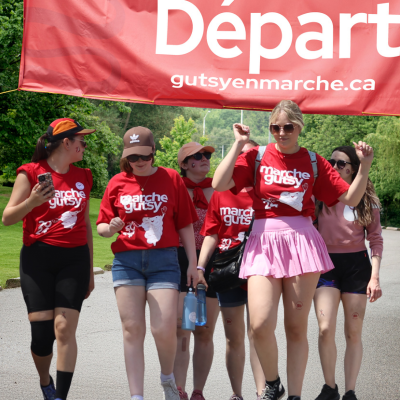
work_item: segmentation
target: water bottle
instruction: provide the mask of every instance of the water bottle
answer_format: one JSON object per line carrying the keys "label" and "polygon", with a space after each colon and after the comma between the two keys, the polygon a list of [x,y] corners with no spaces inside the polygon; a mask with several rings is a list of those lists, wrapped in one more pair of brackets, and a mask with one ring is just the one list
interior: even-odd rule
{"label": "water bottle", "polygon": [[195,329],[196,315],[197,303],[197,299],[191,288],[189,288],[189,291],[185,297],[183,306],[182,325],[182,329],[185,330],[189,330],[194,331]]}
{"label": "water bottle", "polygon": [[196,326],[203,326],[205,325],[207,321],[206,300],[206,288],[204,284],[198,284],[197,287],[197,311]]}

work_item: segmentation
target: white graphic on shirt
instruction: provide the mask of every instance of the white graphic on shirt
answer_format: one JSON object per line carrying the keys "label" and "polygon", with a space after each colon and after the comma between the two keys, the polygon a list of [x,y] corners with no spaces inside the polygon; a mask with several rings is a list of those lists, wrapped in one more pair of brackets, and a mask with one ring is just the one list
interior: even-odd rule
{"label": "white graphic on shirt", "polygon": [[[83,199],[86,199],[86,194],[83,190],[78,191],[72,188],[69,190],[64,191],[62,190],[55,190],[55,196],[48,201],[50,209],[55,209],[58,205],[59,207],[70,206],[74,206],[74,208],[80,208],[83,203]],[[79,183],[83,186],[80,182],[77,182],[76,184],[77,188]]]}
{"label": "white graphic on shirt", "polygon": [[227,251],[229,249],[232,242],[232,240],[230,239],[222,239],[221,244],[219,246],[220,250],[223,251]]}
{"label": "white graphic on shirt", "polygon": [[72,229],[75,225],[77,221],[77,215],[84,210],[86,204],[85,204],[81,206],[80,210],[76,211],[67,211],[62,214],[61,214],[60,218],[55,219],[50,221],[39,221],[39,225],[37,230],[34,235],[38,235],[47,233],[50,228],[51,227],[55,224],[60,221],[65,229]]}
{"label": "white graphic on shirt", "polygon": [[76,211],[70,211],[64,212],[61,216],[59,220],[61,221],[64,228],[68,229],[72,229],[75,225],[77,221],[77,216],[84,208],[83,206],[80,210]]}
{"label": "white graphic on shirt", "polygon": [[163,204],[164,203],[168,202],[168,196],[164,194],[160,195],[153,192],[152,194],[144,195],[145,194],[137,195],[120,195],[120,202],[123,206],[126,214],[129,214],[135,211],[142,211],[140,210],[158,212]]}
{"label": "white graphic on shirt", "polygon": [[272,185],[273,183],[294,186],[295,189],[299,188],[305,180],[311,179],[309,173],[296,170],[297,169],[286,171],[288,170],[279,170],[273,167],[269,166],[261,166],[260,171],[261,174],[265,173],[263,177],[265,185]]}
{"label": "white graphic on shirt", "polygon": [[162,215],[151,217],[143,217],[141,225],[133,221],[126,225],[124,229],[125,231],[121,233],[130,238],[135,234],[137,226],[145,230],[145,236],[147,243],[152,244],[156,247],[156,244],[161,238],[163,231],[163,220],[164,216],[167,211],[167,207],[164,206],[161,210],[162,211]]}
{"label": "white graphic on shirt", "polygon": [[279,207],[277,206],[279,205],[274,203],[278,200],[273,198],[266,199],[262,198],[262,200],[265,205],[265,209],[270,209],[274,207]]}
{"label": "white graphic on shirt", "polygon": [[136,143],[141,141],[138,139],[139,137],[139,135],[132,134],[134,135],[130,136],[130,143]]}
{"label": "white graphic on shirt", "polygon": [[245,237],[246,232],[244,231],[245,232],[240,232],[237,238],[237,240],[241,241],[242,243]]}
{"label": "white graphic on shirt", "polygon": [[252,217],[253,211],[251,207],[247,209],[243,209],[232,207],[220,207],[220,214],[226,226],[231,226],[232,224],[243,225],[250,225]]}
{"label": "white graphic on shirt", "polygon": [[79,190],[83,190],[84,189],[84,185],[80,182],[77,182],[76,184],[76,188]]}
{"label": "white graphic on shirt", "polygon": [[303,201],[304,195],[306,192],[308,188],[308,184],[303,184],[302,187],[304,191],[302,192],[288,192],[286,191],[281,193],[279,200],[280,203],[286,204],[294,208],[298,211],[301,211],[303,206]]}
{"label": "white graphic on shirt", "polygon": [[148,243],[155,245],[161,238],[163,231],[163,219],[165,214],[168,208],[164,206],[162,209],[162,215],[153,217],[144,217],[142,221],[141,227],[145,230],[145,237]]}
{"label": "white graphic on shirt", "polygon": [[140,227],[140,225],[133,221],[131,222],[125,226],[125,228],[126,232],[122,232],[122,234],[129,237],[130,238],[135,234],[136,228],[136,227]]}
{"label": "white graphic on shirt", "polygon": [[352,207],[345,205],[343,212],[343,215],[346,220],[350,222],[354,222],[358,217],[357,211]]}

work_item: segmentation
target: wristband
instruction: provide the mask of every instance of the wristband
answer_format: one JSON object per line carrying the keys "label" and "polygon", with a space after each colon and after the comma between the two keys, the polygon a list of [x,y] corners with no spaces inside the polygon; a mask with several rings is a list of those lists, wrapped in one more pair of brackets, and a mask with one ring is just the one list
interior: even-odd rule
{"label": "wristband", "polygon": [[205,272],[205,268],[201,267],[202,266],[197,266],[197,270],[202,270],[203,272],[204,274]]}

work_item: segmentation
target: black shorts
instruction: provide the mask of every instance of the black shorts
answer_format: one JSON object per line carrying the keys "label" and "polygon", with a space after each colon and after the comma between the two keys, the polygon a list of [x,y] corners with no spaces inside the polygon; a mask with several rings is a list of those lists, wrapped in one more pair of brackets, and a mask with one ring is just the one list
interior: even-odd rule
{"label": "black shorts", "polygon": [[20,277],[23,296],[29,313],[50,310],[60,307],[72,309],[80,311],[82,306],[83,301],[88,289],[90,278],[90,256],[88,244],[72,248],[67,248],[49,245],[38,241],[30,246],[23,246],[21,250],[20,259]]}
{"label": "black shorts", "polygon": [[[182,247],[178,247],[178,259],[181,271],[181,279],[180,288],[181,292],[188,292],[189,287],[187,285],[187,277],[188,259],[186,255],[185,249]],[[211,272],[213,260],[215,256],[217,249],[211,257],[209,262],[205,270],[205,274],[204,274],[206,282],[208,283],[208,278]],[[217,298],[216,292],[209,286],[206,292],[206,297],[213,298]],[[197,258],[198,258],[201,250],[196,250]]]}
{"label": "black shorts", "polygon": [[316,288],[325,287],[331,287],[339,289],[343,293],[366,294],[368,284],[371,278],[372,268],[368,253],[366,250],[361,252],[349,253],[331,253],[329,254],[335,267],[334,269],[321,275]]}

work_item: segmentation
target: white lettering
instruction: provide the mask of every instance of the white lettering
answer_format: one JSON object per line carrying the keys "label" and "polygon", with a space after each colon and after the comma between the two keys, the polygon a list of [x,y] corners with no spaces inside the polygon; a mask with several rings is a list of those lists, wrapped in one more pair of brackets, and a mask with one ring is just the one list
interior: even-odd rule
{"label": "white lettering", "polygon": [[[316,22],[320,24],[322,28],[322,33],[318,32],[307,32],[300,35],[296,41],[296,50],[299,56],[305,59],[329,58],[333,58],[333,24],[331,19],[323,13],[314,12],[301,15],[298,18],[301,25]],[[322,46],[320,50],[311,51],[307,49],[307,42],[312,40],[317,40],[322,42]]]}
{"label": "white lettering", "polygon": [[[222,58],[233,58],[239,56],[243,52],[236,46],[229,48],[224,48],[218,43],[218,39],[231,40],[246,40],[246,32],[245,27],[241,19],[236,15],[232,13],[221,13],[212,19],[207,31],[207,40],[209,47],[214,54]],[[233,25],[236,31],[218,31],[219,26],[226,22],[227,22]]]}
{"label": "white lettering", "polygon": [[350,58],[351,50],[351,30],[354,25],[361,23],[367,23],[367,13],[358,13],[353,16],[347,13],[341,13],[340,16],[340,22],[339,45],[339,58]]}
{"label": "white lettering", "polygon": [[[183,0],[171,0],[167,1],[163,0],[158,0],[157,26],[156,47],[156,54],[179,55],[187,54],[196,48],[200,42],[202,38],[204,30],[204,22],[201,13],[197,7],[189,1]],[[168,33],[168,14],[170,10],[178,10],[186,12],[192,20],[193,29],[190,37],[185,43],[178,45],[167,45]]]}
{"label": "white lettering", "polygon": [[377,23],[377,50],[380,55],[384,57],[396,57],[400,56],[400,47],[393,48],[389,46],[389,24],[393,23],[400,24],[400,15],[389,15],[389,3],[377,4],[377,14],[368,14],[368,23]]}
{"label": "white lettering", "polygon": [[[282,57],[289,49],[292,42],[293,34],[291,26],[289,22],[285,17],[278,13],[271,12],[263,15],[260,13],[252,13],[251,18],[250,54],[249,71],[250,74],[259,74],[260,72],[261,57],[268,59],[276,59]],[[263,25],[269,23],[274,23],[281,29],[282,37],[280,44],[273,49],[266,49],[261,44],[261,29]]]}

